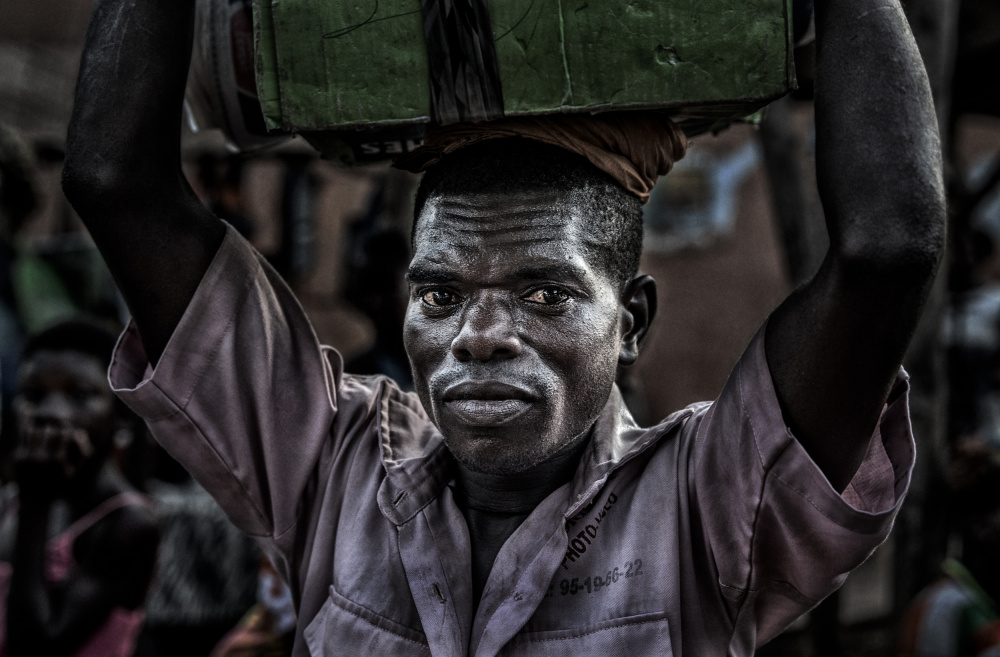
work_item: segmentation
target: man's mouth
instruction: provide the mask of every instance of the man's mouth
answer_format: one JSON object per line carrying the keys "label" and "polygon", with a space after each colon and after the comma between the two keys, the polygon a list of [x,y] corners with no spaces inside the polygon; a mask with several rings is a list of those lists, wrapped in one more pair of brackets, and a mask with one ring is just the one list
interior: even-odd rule
{"label": "man's mouth", "polygon": [[496,381],[472,381],[454,385],[445,390],[442,399],[445,409],[459,419],[462,423],[473,426],[496,426],[510,421],[529,411],[536,398],[529,390]]}

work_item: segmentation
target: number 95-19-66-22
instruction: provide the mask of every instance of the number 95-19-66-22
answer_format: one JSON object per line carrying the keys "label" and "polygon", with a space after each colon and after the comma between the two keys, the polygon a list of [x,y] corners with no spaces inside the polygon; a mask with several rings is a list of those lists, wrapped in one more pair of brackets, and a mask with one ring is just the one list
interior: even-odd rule
{"label": "number 95-19-66-22", "polygon": [[562,595],[575,595],[579,593],[595,593],[605,588],[642,575],[642,559],[636,559],[625,563],[622,567],[615,567],[605,573],[582,578],[563,579],[558,582],[553,582],[550,586],[546,597],[553,597],[557,592]]}

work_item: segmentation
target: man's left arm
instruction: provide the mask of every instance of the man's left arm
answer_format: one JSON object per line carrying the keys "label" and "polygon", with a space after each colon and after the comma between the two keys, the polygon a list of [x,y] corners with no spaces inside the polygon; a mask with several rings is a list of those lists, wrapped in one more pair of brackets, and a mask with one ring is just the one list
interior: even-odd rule
{"label": "man's left arm", "polygon": [[933,282],[944,246],[945,206],[937,125],[926,73],[898,0],[816,0],[817,54],[816,99],[817,180],[832,244],[819,271],[810,282],[791,295],[770,317],[765,336],[767,360],[786,424],[839,493],[847,487],[862,461]]}

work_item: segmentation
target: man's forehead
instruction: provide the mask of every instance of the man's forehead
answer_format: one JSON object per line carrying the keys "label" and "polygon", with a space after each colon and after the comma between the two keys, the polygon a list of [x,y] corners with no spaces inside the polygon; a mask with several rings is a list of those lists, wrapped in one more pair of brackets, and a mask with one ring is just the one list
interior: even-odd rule
{"label": "man's forehead", "polygon": [[566,195],[546,190],[532,191],[519,191],[508,194],[487,193],[483,194],[468,193],[436,196],[428,199],[418,218],[414,247],[419,251],[424,237],[440,238],[441,233],[466,234],[528,241],[534,236],[542,240],[560,237],[565,240],[577,240],[590,241],[587,216],[581,204]]}
{"label": "man's forehead", "polygon": [[567,195],[546,190],[530,191],[521,190],[508,193],[468,193],[435,195],[427,200],[420,217],[420,222],[428,218],[442,217],[473,220],[486,216],[498,217],[529,218],[537,216],[560,216],[580,213],[577,207]]}
{"label": "man's forehead", "polygon": [[411,279],[434,270],[472,267],[479,274],[493,274],[517,278],[513,272],[551,270],[566,273],[573,267],[584,278],[604,273],[594,258],[603,243],[603,237],[591,229],[592,218],[587,216],[585,206],[570,195],[549,190],[519,190],[509,194],[474,194],[468,193],[433,196],[427,200],[420,214],[414,236],[414,258],[410,268]]}

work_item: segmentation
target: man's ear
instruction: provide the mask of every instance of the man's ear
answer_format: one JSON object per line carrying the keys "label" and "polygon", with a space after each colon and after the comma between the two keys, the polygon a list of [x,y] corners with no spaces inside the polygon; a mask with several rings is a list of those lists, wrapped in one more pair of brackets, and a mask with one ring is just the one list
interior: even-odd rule
{"label": "man's ear", "polygon": [[620,298],[621,307],[622,337],[619,358],[619,364],[625,366],[633,365],[638,357],[639,347],[646,335],[657,310],[657,297],[655,280],[649,275],[639,275],[634,278],[623,288]]}

